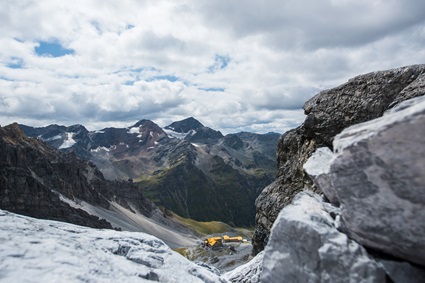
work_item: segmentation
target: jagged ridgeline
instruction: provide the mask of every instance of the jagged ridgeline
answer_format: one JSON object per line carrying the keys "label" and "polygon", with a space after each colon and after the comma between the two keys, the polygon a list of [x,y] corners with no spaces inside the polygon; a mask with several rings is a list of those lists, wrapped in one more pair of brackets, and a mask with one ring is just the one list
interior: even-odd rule
{"label": "jagged ridgeline", "polygon": [[222,133],[205,126],[193,117],[173,123],[163,129],[150,120],[142,120],[127,128],[108,128],[91,132],[81,125],[76,125],[68,127],[55,125],[39,128],[20,125],[24,132],[31,137],[36,137],[65,152],[73,152],[82,159],[93,162],[108,180],[123,180],[133,182],[143,194],[157,204],[182,216],[200,221],[219,220],[236,226],[253,226],[255,217],[255,200],[263,188],[275,179],[276,169],[276,149],[279,133],[270,133],[261,135],[245,132],[223,136]]}

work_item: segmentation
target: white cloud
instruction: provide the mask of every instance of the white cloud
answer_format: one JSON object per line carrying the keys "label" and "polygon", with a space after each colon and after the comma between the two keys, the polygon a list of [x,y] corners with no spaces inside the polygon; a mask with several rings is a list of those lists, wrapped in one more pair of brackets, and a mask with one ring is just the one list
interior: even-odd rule
{"label": "white cloud", "polygon": [[[206,125],[227,133],[242,130],[263,132],[274,131],[282,132],[303,121],[302,104],[320,90],[338,85],[353,76],[371,71],[425,62],[425,2],[418,0],[407,1],[395,0],[337,0],[316,1],[310,0],[226,1],[222,0],[208,1],[138,1],[134,0],[116,1],[37,1],[33,0],[19,1],[7,0],[0,3],[0,111],[0,125],[16,121],[38,126],[52,123],[69,124],[82,123],[92,129],[107,126],[128,126],[140,119],[151,119],[163,126],[175,120],[193,116]],[[53,58],[37,55],[34,49],[42,41],[53,41],[75,52],[69,55]]]}

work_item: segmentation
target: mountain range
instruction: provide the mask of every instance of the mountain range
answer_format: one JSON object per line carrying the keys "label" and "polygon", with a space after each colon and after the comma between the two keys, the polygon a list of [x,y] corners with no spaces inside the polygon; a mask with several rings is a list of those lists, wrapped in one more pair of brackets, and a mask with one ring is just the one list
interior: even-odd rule
{"label": "mountain range", "polygon": [[[217,216],[223,207],[214,206],[221,193],[230,193],[224,189],[249,182],[259,171],[268,174],[267,153],[273,134],[261,135],[242,133],[224,136],[219,132],[204,126],[192,118],[176,122],[162,129],[151,121],[143,120],[130,127],[122,129],[110,128],[92,132],[79,125],[69,127],[53,125],[43,128],[35,128],[14,124],[0,128],[0,239],[4,239],[0,251],[0,281],[45,281],[72,280],[102,282],[118,278],[125,281],[203,282],[423,282],[425,277],[424,213],[425,201],[423,194],[425,99],[425,65],[415,65],[357,76],[341,86],[319,93],[304,105],[306,119],[301,126],[285,133],[279,140],[277,151],[278,171],[276,180],[264,189],[257,199],[256,225],[252,240],[253,253],[258,253],[251,261],[241,266],[230,258],[225,258],[225,269],[236,268],[224,274],[210,265],[223,260],[202,246],[195,246],[200,241],[189,227],[210,228],[212,223],[201,223],[176,216],[165,208],[159,209],[149,198],[160,204],[166,203],[167,197],[185,200],[197,199],[205,212],[212,208]],[[142,233],[120,232],[107,229],[90,229],[51,220],[57,220],[98,228],[112,228],[142,232],[154,235],[195,262],[191,263],[171,251],[159,239]],[[241,195],[233,195],[226,200],[240,206],[245,199]],[[240,259],[246,260],[240,249],[230,253]],[[38,220],[11,212],[50,220]],[[209,234],[221,234],[216,232],[198,233],[203,237]],[[102,165],[104,161],[101,173],[95,162]],[[247,229],[233,229],[237,234]],[[205,198],[211,203],[205,206]]]}
{"label": "mountain range", "polygon": [[157,204],[182,216],[200,221],[219,220],[232,225],[245,226],[252,226],[255,218],[255,200],[263,188],[274,180],[276,172],[276,146],[280,135],[276,133],[258,134],[245,132],[224,135],[220,132],[205,126],[191,116],[162,128],[150,120],[142,120],[126,128],[107,128],[96,131],[89,131],[82,125],[65,126],[53,125],[37,128],[24,125],[19,125],[27,136],[36,138],[65,153],[73,153],[82,160],[93,162],[107,180],[125,181],[132,183],[142,195]]}

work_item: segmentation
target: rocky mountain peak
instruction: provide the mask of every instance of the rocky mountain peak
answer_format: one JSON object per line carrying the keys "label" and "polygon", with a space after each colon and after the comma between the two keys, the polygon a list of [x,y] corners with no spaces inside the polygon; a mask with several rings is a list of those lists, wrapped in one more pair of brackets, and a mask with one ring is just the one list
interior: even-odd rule
{"label": "rocky mountain peak", "polygon": [[134,134],[139,134],[143,136],[149,136],[153,137],[155,134],[156,138],[158,138],[166,135],[166,134],[162,128],[150,120],[141,120],[135,124],[131,127],[129,129],[129,133]]}
{"label": "rocky mountain peak", "polygon": [[183,120],[174,122],[164,128],[180,133],[187,133],[192,130],[196,130],[205,126],[193,117],[190,117]]}
{"label": "rocky mountain peak", "polygon": [[150,120],[145,119],[141,119],[143,120],[140,120],[131,127],[147,127],[145,128],[159,127],[159,126]]}
{"label": "rocky mountain peak", "polygon": [[17,123],[14,123],[7,126],[0,128],[2,137],[5,138],[7,137],[9,141],[19,142],[20,141],[27,138],[26,136]]}
{"label": "rocky mountain peak", "polygon": [[76,125],[72,125],[68,127],[67,128],[68,131],[78,134],[87,134],[88,132],[88,131],[83,125],[79,124],[74,124]]}

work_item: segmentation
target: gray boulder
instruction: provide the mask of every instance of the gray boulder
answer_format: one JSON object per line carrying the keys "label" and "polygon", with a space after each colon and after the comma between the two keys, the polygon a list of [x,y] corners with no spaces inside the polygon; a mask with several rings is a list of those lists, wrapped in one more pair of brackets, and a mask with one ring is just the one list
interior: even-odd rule
{"label": "gray boulder", "polygon": [[330,175],[330,163],[334,155],[330,149],[326,147],[321,147],[316,150],[303,166],[304,169],[313,181],[317,188],[319,188],[323,193],[330,201],[332,203],[339,206],[339,201],[332,186]]}
{"label": "gray boulder", "polygon": [[279,215],[273,226],[269,242],[265,250],[263,262],[263,272],[261,276],[262,282],[385,282],[385,273],[381,265],[371,258],[363,247],[336,229],[336,221],[332,218],[330,212],[335,212],[331,205],[323,202],[319,195],[309,192],[302,192],[297,195],[292,204],[284,208]]}
{"label": "gray boulder", "polygon": [[321,92],[305,103],[304,109],[307,116],[302,126],[285,133],[280,139],[278,145],[278,168],[277,181],[263,191],[257,199],[256,204],[257,212],[255,230],[253,240],[253,249],[254,253],[261,251],[267,242],[271,227],[281,209],[291,202],[292,198],[300,191],[313,187],[313,183],[303,169],[303,165],[317,148],[325,146],[332,149],[332,144],[334,137],[347,127],[382,116],[384,112],[402,101],[425,94],[425,65],[415,65],[391,70],[375,72],[355,77],[344,84],[335,88]]}
{"label": "gray boulder", "polygon": [[335,138],[334,145],[336,156],[331,165],[331,179],[337,196],[341,204],[342,220],[350,236],[361,244],[367,246],[420,265],[425,266],[425,151],[425,96],[400,105],[384,117],[348,128]]}

